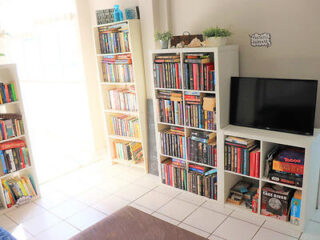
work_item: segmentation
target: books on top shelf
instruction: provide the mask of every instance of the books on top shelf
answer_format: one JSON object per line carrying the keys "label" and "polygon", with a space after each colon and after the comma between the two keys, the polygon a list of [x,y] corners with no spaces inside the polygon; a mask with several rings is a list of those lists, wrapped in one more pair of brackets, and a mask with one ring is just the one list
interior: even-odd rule
{"label": "books on top shelf", "polygon": [[0,136],[0,140],[4,140],[9,139],[13,137],[20,136],[24,134],[24,128],[21,114],[11,113],[2,113],[4,114],[0,114],[0,132],[1,132]]}
{"label": "books on top shelf", "polygon": [[155,57],[153,68],[154,72],[154,76],[155,86],[157,88],[169,88],[182,89],[182,82],[180,68],[180,56],[178,55],[160,55]]}
{"label": "books on top shelf", "polygon": [[285,146],[277,145],[269,152],[267,156],[265,170],[264,175],[272,181],[273,181],[295,186],[302,187],[303,179],[304,165],[305,149],[296,147]]}
{"label": "books on top shelf", "polygon": [[110,109],[115,110],[130,111],[134,112],[137,111],[137,106],[135,90],[134,86],[133,86],[129,88],[118,88],[110,89],[108,90],[109,104]]}
{"label": "books on top shelf", "polygon": [[140,138],[141,136],[139,122],[138,118],[136,117],[124,115],[111,115],[110,118],[110,126],[111,134],[116,135],[129,137]]}
{"label": "books on top shelf", "polygon": [[129,52],[130,50],[128,35],[128,26],[126,25],[118,25],[116,26],[102,26],[98,28],[100,46],[100,50],[102,54],[112,53],[116,53]]}
{"label": "books on top shelf", "polygon": [[217,170],[215,169],[211,169],[201,166],[193,164],[189,164],[188,179],[188,191],[193,193],[213,199],[217,200]]}
{"label": "books on top shelf", "polygon": [[242,174],[254,177],[259,178],[260,174],[260,152],[259,143],[255,140],[229,136],[225,140],[225,162],[224,160],[225,170],[231,171]]}
{"label": "books on top shelf", "polygon": [[0,104],[8,103],[12,102],[17,101],[17,97],[16,93],[15,84],[13,83],[6,83],[0,82]]}
{"label": "books on top shelf", "polygon": [[159,99],[159,111],[160,121],[163,122],[172,124],[183,125],[184,119],[183,112],[183,108],[182,93],[180,92],[167,91],[163,90],[159,90],[157,93],[157,99]]}
{"label": "books on top shelf", "polygon": [[128,83],[133,82],[133,71],[131,55],[129,54],[123,54],[125,55],[121,55],[105,56],[101,61],[103,77],[104,82],[117,83]]}
{"label": "books on top shelf", "polygon": [[179,127],[173,127],[173,126],[168,129],[165,129],[160,132],[161,144],[161,152],[166,155],[183,159],[186,159],[186,141],[184,131],[184,129]]}
{"label": "books on top shelf", "polygon": [[211,60],[209,54],[203,53],[197,53],[195,54],[186,54],[183,66],[184,70],[184,83],[185,89],[196,90],[215,91],[215,83],[214,64]]}
{"label": "books on top shelf", "polygon": [[3,143],[0,144],[0,155],[1,163],[0,172],[0,176],[20,170],[31,166],[31,163],[28,150],[24,141],[17,139],[19,140],[14,140]]}
{"label": "books on top shelf", "polygon": [[[185,105],[185,111],[186,125],[191,127],[200,128],[211,130],[215,130],[216,128],[215,116],[216,100],[215,96],[212,95],[201,97],[201,94],[198,92],[187,91],[184,95]],[[201,100],[202,97],[202,102]]]}
{"label": "books on top shelf", "polygon": [[199,131],[192,130],[191,133],[190,137],[187,137],[187,147],[188,159],[192,161],[201,163],[209,165],[215,167],[217,166],[217,156],[216,139],[216,135],[215,133],[211,133]]}
{"label": "books on top shelf", "polygon": [[25,176],[6,179],[4,179],[0,182],[2,182],[3,191],[7,208],[9,208],[15,205],[20,205],[25,203],[31,200],[32,198],[37,196],[37,192],[33,178],[30,174],[29,176]]}
{"label": "books on top shelf", "polygon": [[131,142],[119,140],[114,140],[113,143],[113,148],[114,158],[116,159],[128,161],[132,161],[135,164],[140,162],[143,161],[143,154],[142,147],[141,143],[137,142]]}
{"label": "books on top shelf", "polygon": [[161,179],[164,184],[178,188],[183,190],[187,190],[187,174],[185,162],[182,160],[172,158],[172,159],[168,158],[161,162]]}

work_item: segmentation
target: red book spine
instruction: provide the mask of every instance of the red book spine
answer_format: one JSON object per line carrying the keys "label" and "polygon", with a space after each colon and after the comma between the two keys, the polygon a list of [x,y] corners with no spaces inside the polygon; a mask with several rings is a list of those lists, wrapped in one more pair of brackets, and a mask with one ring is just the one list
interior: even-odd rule
{"label": "red book spine", "polygon": [[25,142],[21,140],[14,140],[12,141],[11,141],[0,144],[0,150],[5,150],[14,148],[25,147]]}
{"label": "red book spine", "polygon": [[255,173],[255,177],[259,178],[260,172],[260,151],[258,151],[257,153],[256,151],[255,157],[256,165],[255,163],[256,168]]}
{"label": "red book spine", "polygon": [[217,149],[215,147],[215,165],[213,166],[217,166]]}
{"label": "red book spine", "polygon": [[241,173],[240,168],[241,170],[241,148],[237,148],[237,173]]}
{"label": "red book spine", "polygon": [[176,85],[178,89],[180,89],[180,85],[179,70],[179,64],[177,63],[175,63],[176,77]]}
{"label": "red book spine", "polygon": [[197,87],[197,64],[193,64],[192,67],[193,65],[193,76],[194,86],[194,90],[198,90]]}
{"label": "red book spine", "polygon": [[166,182],[167,186],[168,184],[168,166],[166,163],[165,168]]}
{"label": "red book spine", "polygon": [[173,179],[172,175],[173,175],[172,169],[172,165],[169,165],[170,175],[170,185],[173,186]]}
{"label": "red book spine", "polygon": [[206,88],[207,91],[210,90],[209,87],[209,68],[206,64],[206,69],[205,67],[206,71],[206,74],[205,72],[206,76],[207,84],[206,83],[207,89]]}
{"label": "red book spine", "polygon": [[22,163],[22,167],[25,168],[25,162],[22,150],[22,148],[19,148],[19,152]]}
{"label": "red book spine", "polygon": [[250,176],[254,176],[254,153],[250,152]]}
{"label": "red book spine", "polygon": [[7,102],[11,102],[11,100],[9,96],[8,85],[6,84],[4,84],[5,89],[6,97]]}
{"label": "red book spine", "polygon": [[204,65],[202,64],[199,66],[201,67],[200,71],[201,75],[200,73],[201,83],[201,90],[204,90],[204,76],[203,71]]}

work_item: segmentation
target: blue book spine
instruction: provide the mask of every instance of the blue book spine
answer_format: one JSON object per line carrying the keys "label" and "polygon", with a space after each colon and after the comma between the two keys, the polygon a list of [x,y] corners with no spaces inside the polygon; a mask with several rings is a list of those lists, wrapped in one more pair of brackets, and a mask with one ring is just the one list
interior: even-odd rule
{"label": "blue book spine", "polygon": [[183,149],[183,159],[186,159],[186,141],[185,137],[182,137]]}
{"label": "blue book spine", "polygon": [[244,149],[243,152],[243,163],[244,167],[243,165],[243,172],[244,170],[243,174],[246,175],[247,175],[247,149]]}
{"label": "blue book spine", "polygon": [[0,150],[0,155],[3,168],[4,173],[7,174],[8,173],[8,169],[6,167],[4,155],[2,150]]}
{"label": "blue book spine", "polygon": [[202,118],[201,109],[201,105],[198,105],[199,117],[199,128],[202,128]]}

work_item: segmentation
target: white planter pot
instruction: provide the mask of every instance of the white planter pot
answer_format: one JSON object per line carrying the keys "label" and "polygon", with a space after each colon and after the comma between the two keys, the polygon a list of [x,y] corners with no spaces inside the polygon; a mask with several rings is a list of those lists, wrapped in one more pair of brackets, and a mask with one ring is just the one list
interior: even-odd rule
{"label": "white planter pot", "polygon": [[227,37],[211,37],[206,39],[206,46],[209,47],[215,47],[222,46],[226,45],[227,41]]}

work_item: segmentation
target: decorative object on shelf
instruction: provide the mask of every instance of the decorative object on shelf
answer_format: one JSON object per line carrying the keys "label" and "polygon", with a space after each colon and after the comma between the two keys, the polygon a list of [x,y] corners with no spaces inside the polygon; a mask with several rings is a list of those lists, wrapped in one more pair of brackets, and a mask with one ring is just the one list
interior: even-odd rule
{"label": "decorative object on shelf", "polygon": [[137,5],[136,7],[128,8],[125,9],[125,15],[127,20],[132,19],[140,19],[140,15],[139,8]]}
{"label": "decorative object on shelf", "polygon": [[101,10],[97,10],[96,13],[97,23],[98,25],[110,23],[114,22],[114,9],[105,9]]}
{"label": "decorative object on shelf", "polygon": [[202,47],[204,45],[198,38],[194,38],[190,43],[189,45],[188,43],[188,47],[193,48],[198,47]]}
{"label": "decorative object on shelf", "polygon": [[114,5],[114,13],[113,11],[114,20],[115,22],[122,21],[124,20],[122,11],[119,9],[119,5]]}
{"label": "decorative object on shelf", "polygon": [[250,40],[250,45],[253,47],[267,47],[267,48],[271,47],[272,44],[271,39],[271,34],[269,33],[260,33],[262,34],[256,33],[252,33],[254,34],[249,34]]}
{"label": "decorative object on shelf", "polygon": [[[172,46],[176,46],[178,49],[182,45],[183,47],[189,44],[190,44],[193,39],[197,38],[201,41],[203,41],[203,36],[201,34],[191,35],[190,32],[184,30],[183,35],[173,36],[172,41],[171,39],[171,44]],[[184,44],[180,44],[181,42],[185,43]],[[181,45],[177,46],[177,44],[179,44]]]}
{"label": "decorative object on shelf", "polygon": [[171,40],[173,36],[171,32],[169,31],[167,32],[162,33],[158,32],[154,35],[156,36],[154,36],[156,41],[159,40],[160,42],[161,49],[167,49],[169,45],[169,40]]}
{"label": "decorative object on shelf", "polygon": [[216,47],[226,45],[227,41],[227,37],[231,36],[231,32],[229,30],[221,28],[217,26],[218,27],[213,28],[209,28],[203,31],[203,35],[206,37],[205,44],[206,46],[211,47]]}
{"label": "decorative object on shelf", "polygon": [[185,45],[183,41],[179,42],[176,46],[176,48],[183,48]]}

